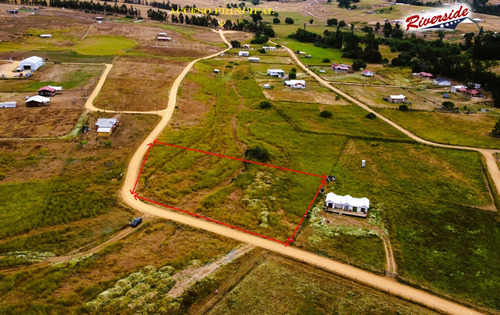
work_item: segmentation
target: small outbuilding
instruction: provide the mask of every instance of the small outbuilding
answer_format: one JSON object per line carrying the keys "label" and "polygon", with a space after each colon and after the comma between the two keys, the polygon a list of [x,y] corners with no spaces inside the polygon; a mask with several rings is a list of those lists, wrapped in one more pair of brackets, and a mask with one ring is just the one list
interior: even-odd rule
{"label": "small outbuilding", "polygon": [[401,95],[389,95],[385,97],[384,96],[384,101],[385,100],[391,103],[407,103],[408,100],[407,99],[404,95],[400,94]]}
{"label": "small outbuilding", "polygon": [[248,61],[253,62],[258,62],[261,60],[257,57],[250,57],[249,56]]}
{"label": "small outbuilding", "polygon": [[62,92],[62,87],[60,86],[52,86],[50,85],[47,87],[51,88],[55,90],[55,94],[61,94]]}
{"label": "small outbuilding", "polygon": [[214,69],[214,73],[218,73],[216,74],[220,73],[220,70],[219,69]]}
{"label": "small outbuilding", "polygon": [[422,72],[418,73],[418,75],[419,76],[423,78],[430,78],[434,76],[432,75],[434,74],[425,72]]}
{"label": "small outbuilding", "polygon": [[461,91],[460,90],[460,89],[464,89],[468,88],[464,85],[458,85],[454,86],[451,86],[450,91],[451,93],[455,93],[455,94]]}
{"label": "small outbuilding", "polygon": [[369,70],[364,69],[366,70],[363,70],[362,75],[368,77],[373,77],[374,75],[375,74],[371,71]]}
{"label": "small outbuilding", "polygon": [[326,195],[326,206],[325,211],[334,213],[352,215],[362,217],[366,217],[369,209],[370,203],[369,199],[365,197],[361,198],[355,198],[349,195],[341,196],[331,192]]}
{"label": "small outbuilding", "polygon": [[246,44],[242,45],[242,48],[245,49],[249,49],[250,47],[250,45],[249,44]]}
{"label": "small outbuilding", "polygon": [[162,37],[167,37],[167,33],[163,32],[161,32],[157,34],[159,35],[157,36]]}
{"label": "small outbuilding", "polygon": [[289,87],[291,88],[300,89],[305,89],[306,85],[305,80],[286,80],[288,81],[284,81],[284,84]]}
{"label": "small outbuilding", "polygon": [[29,97],[25,102],[26,106],[29,107],[34,107],[49,106],[50,104],[50,99],[51,98],[38,95],[31,97]]}
{"label": "small outbuilding", "polygon": [[15,9],[11,9],[7,10],[7,13],[14,14],[18,14],[19,12],[19,10]]}
{"label": "small outbuilding", "polygon": [[243,56],[247,57],[249,56],[249,52],[247,51],[239,51],[238,56],[241,56],[239,57]]}
{"label": "small outbuilding", "polygon": [[33,56],[22,60],[19,64],[19,68],[21,68],[23,70],[29,70],[34,71],[44,65],[44,61],[41,57]]}
{"label": "small outbuilding", "polygon": [[56,94],[56,90],[54,88],[47,86],[43,87],[38,90],[39,95],[42,96],[50,97],[55,95]]}
{"label": "small outbuilding", "polygon": [[285,71],[281,69],[269,69],[268,68],[267,73],[269,76],[280,77],[280,78],[285,75]]}
{"label": "small outbuilding", "polygon": [[345,64],[338,64],[338,66],[335,62],[332,66],[332,69],[336,72],[346,72],[350,70],[350,66]]}
{"label": "small outbuilding", "polygon": [[451,96],[447,93],[444,93],[443,96],[445,99],[449,99],[450,97]]}
{"label": "small outbuilding", "polygon": [[160,36],[158,36],[157,39],[159,41],[170,41],[171,39],[170,37]]}
{"label": "small outbuilding", "polygon": [[276,47],[272,46],[263,46],[262,49],[264,49],[266,51],[275,51],[276,49]]}
{"label": "small outbuilding", "polygon": [[116,128],[119,122],[116,118],[99,118],[97,122],[95,124],[98,136],[107,136],[111,135],[112,131]]}
{"label": "small outbuilding", "polygon": [[13,108],[17,107],[17,102],[13,101],[9,102],[0,102],[0,108]]}
{"label": "small outbuilding", "polygon": [[435,78],[434,81],[433,81],[435,85],[444,86],[450,86],[451,84],[452,83],[448,80],[441,78]]}
{"label": "small outbuilding", "polygon": [[40,37],[43,38],[52,38],[52,35],[50,34],[41,34]]}

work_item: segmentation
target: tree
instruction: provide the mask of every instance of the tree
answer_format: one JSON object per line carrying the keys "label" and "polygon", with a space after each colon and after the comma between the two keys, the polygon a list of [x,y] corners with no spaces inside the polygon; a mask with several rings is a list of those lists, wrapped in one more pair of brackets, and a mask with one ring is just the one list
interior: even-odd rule
{"label": "tree", "polygon": [[404,104],[403,104],[399,106],[399,110],[404,111],[408,111],[409,109],[408,105]]}
{"label": "tree", "polygon": [[294,24],[294,20],[292,18],[288,17],[285,19],[285,23],[288,24]]}
{"label": "tree", "polygon": [[366,116],[366,118],[371,119],[375,119],[376,117],[376,115],[375,114],[370,112],[370,114],[369,112]]}
{"label": "tree", "polygon": [[455,104],[453,102],[449,101],[446,101],[442,103],[442,108],[445,110],[449,111],[453,111],[455,108]]}
{"label": "tree", "polygon": [[254,5],[257,5],[261,2],[258,0],[253,0],[250,2]]}
{"label": "tree", "polygon": [[375,27],[375,31],[378,32],[381,26],[380,22],[377,22]]}
{"label": "tree", "polygon": [[239,48],[241,47],[241,43],[239,41],[233,40],[231,42],[231,46],[234,48]]}
{"label": "tree", "polygon": [[281,22],[279,18],[275,17],[274,19],[273,17],[273,23],[275,24],[279,24]]}
{"label": "tree", "polygon": [[265,109],[273,107],[272,106],[272,104],[268,101],[263,101],[261,102],[260,102],[259,106],[261,109]]}
{"label": "tree", "polygon": [[338,25],[339,27],[343,27],[347,25],[346,24],[345,21],[341,20]]}
{"label": "tree", "polygon": [[352,66],[353,70],[357,71],[361,68],[365,68],[366,66],[366,62],[364,60],[360,59],[356,59],[355,61],[354,59]]}
{"label": "tree", "polygon": [[309,22],[309,24],[313,24],[314,20],[312,19],[310,19]]}
{"label": "tree", "polygon": [[291,79],[296,79],[296,72],[290,72],[288,77]]}
{"label": "tree", "polygon": [[263,48],[258,49],[258,52],[261,53],[265,54],[266,52],[267,51]]}
{"label": "tree", "polygon": [[321,111],[319,115],[321,116],[319,117],[327,118],[331,118],[333,116],[332,112],[331,112],[327,110],[322,110],[324,111]]}
{"label": "tree", "polygon": [[332,19],[328,19],[327,21],[327,25],[330,26],[334,26],[338,25],[338,20],[334,18]]}
{"label": "tree", "polygon": [[321,61],[324,63],[331,63],[331,60],[329,58],[325,58]]}
{"label": "tree", "polygon": [[495,125],[491,133],[492,136],[496,137],[500,137],[500,119]]}

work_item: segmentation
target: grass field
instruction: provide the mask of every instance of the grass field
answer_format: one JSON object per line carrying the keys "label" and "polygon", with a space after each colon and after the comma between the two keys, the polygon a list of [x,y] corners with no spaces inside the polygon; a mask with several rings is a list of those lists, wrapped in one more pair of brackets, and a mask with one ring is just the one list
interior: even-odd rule
{"label": "grass field", "polygon": [[308,267],[297,262],[274,256],[269,256],[265,261],[250,271],[224,298],[211,309],[208,314],[236,314],[247,313],[250,309],[252,313],[265,314],[330,314],[337,313],[348,314],[369,313],[432,314],[430,310],[417,306],[350,281],[332,275],[320,270],[312,270]]}
{"label": "grass field", "polygon": [[74,50],[78,53],[84,55],[117,55],[124,54],[128,50],[132,48],[137,45],[137,42],[123,37],[107,36],[90,36],[79,42],[75,45]]}
{"label": "grass field", "polygon": [[490,133],[498,120],[498,116],[492,116],[480,114],[472,114],[474,115],[413,111],[403,112],[398,110],[384,109],[376,109],[378,112],[419,136],[425,139],[441,143],[490,148],[500,148],[500,139],[491,136]]}

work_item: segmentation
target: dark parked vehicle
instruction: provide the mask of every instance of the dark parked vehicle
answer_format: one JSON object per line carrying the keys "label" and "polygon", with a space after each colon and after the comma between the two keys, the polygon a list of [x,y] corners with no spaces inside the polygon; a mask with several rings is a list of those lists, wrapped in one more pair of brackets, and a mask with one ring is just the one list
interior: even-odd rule
{"label": "dark parked vehicle", "polygon": [[142,223],[142,219],[141,217],[137,217],[137,218],[133,220],[130,224],[130,226],[134,228],[141,224]]}

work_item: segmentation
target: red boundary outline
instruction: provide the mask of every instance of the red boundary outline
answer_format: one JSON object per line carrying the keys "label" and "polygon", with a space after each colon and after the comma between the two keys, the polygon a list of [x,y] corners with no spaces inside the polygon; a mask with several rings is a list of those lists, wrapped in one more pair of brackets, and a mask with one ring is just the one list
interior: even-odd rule
{"label": "red boundary outline", "polygon": [[[147,144],[148,149],[133,188],[130,192],[136,200],[138,199],[150,202],[166,208],[174,210],[200,218],[212,222],[251,234],[262,238],[270,240],[283,244],[287,247],[290,243],[294,241],[294,237],[298,230],[323,186],[326,185],[326,174],[320,175],[285,168],[281,167],[238,158],[210,152],[165,143],[159,142],[157,138],[154,142]],[[265,166],[288,171],[321,178],[320,185],[309,205],[293,233],[289,238],[288,236],[286,242],[282,241],[244,229],[194,213],[157,202],[140,196],[135,190],[147,159],[152,147],[156,146],[158,144],[182,149],[217,156]]]}

